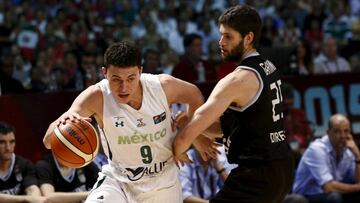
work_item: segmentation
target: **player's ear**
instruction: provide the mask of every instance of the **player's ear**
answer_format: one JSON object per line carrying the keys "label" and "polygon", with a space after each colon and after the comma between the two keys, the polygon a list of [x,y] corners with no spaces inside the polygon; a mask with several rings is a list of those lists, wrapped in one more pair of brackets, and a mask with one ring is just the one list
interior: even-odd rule
{"label": "player's ear", "polygon": [[104,78],[106,78],[107,68],[106,67],[102,67],[101,69],[102,73],[104,76]]}
{"label": "player's ear", "polygon": [[244,40],[244,45],[248,46],[249,45],[253,42],[254,37],[254,33],[253,32],[249,32],[249,33],[245,35]]}

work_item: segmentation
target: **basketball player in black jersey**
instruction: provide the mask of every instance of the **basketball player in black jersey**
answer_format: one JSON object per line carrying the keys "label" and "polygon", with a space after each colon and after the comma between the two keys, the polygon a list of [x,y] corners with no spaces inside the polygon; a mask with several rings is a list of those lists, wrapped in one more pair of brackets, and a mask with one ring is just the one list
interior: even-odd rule
{"label": "basketball player in black jersey", "polygon": [[18,199],[22,199],[25,201],[25,196],[17,197],[6,199],[7,195],[25,195],[34,196],[33,200],[37,199],[35,196],[39,197],[40,200],[41,193],[37,185],[37,181],[35,173],[35,169],[31,161],[24,158],[14,153],[15,146],[16,142],[15,135],[15,128],[9,124],[4,122],[0,122],[0,194],[8,194],[6,195],[1,195],[3,202],[9,202]]}
{"label": "basketball player in black jersey", "polygon": [[47,154],[41,159],[36,163],[36,174],[38,178],[40,189],[43,195],[47,197],[53,202],[60,202],[64,203],[79,202],[85,200],[89,192],[95,183],[98,177],[99,168],[94,164],[96,163],[91,163],[81,168],[69,168],[61,165],[52,154]]}
{"label": "basketball player in black jersey", "polygon": [[[232,7],[224,12],[219,19],[221,37],[219,42],[222,58],[226,61],[234,61],[239,64],[234,71],[218,82],[205,104],[198,108],[189,122],[177,136],[174,142],[174,153],[178,162],[186,161],[182,153],[188,149],[198,135],[217,124],[222,131],[222,141],[225,147],[229,163],[239,164],[237,168],[231,171],[223,187],[210,202],[215,203],[280,203],[291,188],[293,180],[294,167],[283,124],[283,99],[281,91],[281,81],[279,71],[273,64],[258,53],[255,48],[259,40],[261,28],[261,20],[258,12],[248,5]],[[208,150],[209,156],[212,151]]]}

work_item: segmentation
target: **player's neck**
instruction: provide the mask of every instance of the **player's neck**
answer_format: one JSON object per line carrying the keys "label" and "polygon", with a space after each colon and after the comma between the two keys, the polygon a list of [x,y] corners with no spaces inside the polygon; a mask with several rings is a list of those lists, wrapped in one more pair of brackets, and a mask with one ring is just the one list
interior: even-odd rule
{"label": "player's neck", "polygon": [[142,105],[143,95],[143,88],[141,83],[141,81],[137,90],[133,95],[132,99],[127,103],[128,105],[137,110],[139,110],[140,109]]}
{"label": "player's neck", "polygon": [[243,56],[241,60],[243,60],[252,54],[256,52],[256,49],[252,47],[251,48],[245,49],[243,55]]}

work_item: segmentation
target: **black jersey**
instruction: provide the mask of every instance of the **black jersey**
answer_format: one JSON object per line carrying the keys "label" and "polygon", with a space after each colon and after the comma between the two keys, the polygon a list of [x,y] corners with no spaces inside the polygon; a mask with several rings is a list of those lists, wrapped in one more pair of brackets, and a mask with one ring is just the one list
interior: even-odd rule
{"label": "black jersey", "polygon": [[17,155],[14,155],[15,162],[12,164],[8,172],[5,176],[0,177],[0,193],[7,194],[16,195],[20,195],[25,194],[25,189],[30,186],[33,185],[37,185],[37,181],[35,173],[35,169],[34,166],[31,161]]}
{"label": "black jersey", "polygon": [[251,56],[243,60],[239,65],[242,68],[254,71],[257,75],[260,81],[260,89],[254,100],[246,106],[239,108],[231,106],[225,111],[221,117],[221,127],[224,134],[223,141],[229,162],[238,164],[244,166],[248,164],[263,162],[282,159],[289,156],[289,147],[287,143],[283,122],[283,100],[281,92],[281,82],[279,72],[273,64],[268,60],[264,59],[259,55],[256,56]]}
{"label": "black jersey", "polygon": [[99,170],[95,164],[91,163],[80,169],[75,169],[73,176],[67,179],[62,176],[60,170],[55,162],[54,158],[51,154],[47,155],[36,163],[36,174],[38,178],[39,185],[46,183],[50,184],[54,187],[56,192],[74,192],[89,191],[93,186],[97,179]]}

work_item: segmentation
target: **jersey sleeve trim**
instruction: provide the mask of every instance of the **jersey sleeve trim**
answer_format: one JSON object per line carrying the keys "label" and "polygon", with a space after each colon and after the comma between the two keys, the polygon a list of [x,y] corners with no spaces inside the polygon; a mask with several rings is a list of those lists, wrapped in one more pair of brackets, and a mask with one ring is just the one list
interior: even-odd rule
{"label": "jersey sleeve trim", "polygon": [[239,69],[243,69],[251,71],[253,71],[256,75],[260,83],[260,87],[258,91],[254,97],[250,100],[248,104],[244,105],[242,108],[231,106],[229,108],[235,111],[243,112],[244,111],[256,102],[260,96],[261,93],[263,89],[264,83],[263,85],[263,81],[259,72],[253,68],[246,66],[240,66],[236,68]]}

